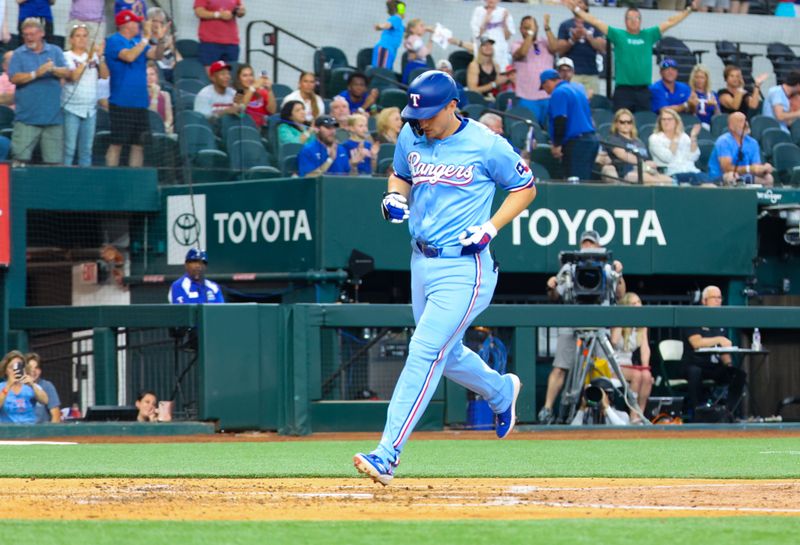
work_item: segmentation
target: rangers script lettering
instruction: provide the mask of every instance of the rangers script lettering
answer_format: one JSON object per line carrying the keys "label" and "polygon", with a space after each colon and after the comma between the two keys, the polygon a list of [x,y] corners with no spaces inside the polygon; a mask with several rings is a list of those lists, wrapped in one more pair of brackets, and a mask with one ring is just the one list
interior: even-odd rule
{"label": "rangers script lettering", "polygon": [[407,157],[408,164],[411,169],[413,184],[427,183],[432,184],[441,183],[445,183],[453,185],[469,185],[473,180],[474,164],[467,167],[461,165],[424,163],[419,152],[410,152]]}

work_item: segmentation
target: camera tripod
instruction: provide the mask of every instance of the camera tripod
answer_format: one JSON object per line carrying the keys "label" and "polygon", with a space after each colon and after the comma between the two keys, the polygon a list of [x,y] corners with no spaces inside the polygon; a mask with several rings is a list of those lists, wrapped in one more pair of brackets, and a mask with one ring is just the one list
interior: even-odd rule
{"label": "camera tripod", "polygon": [[619,365],[614,356],[614,351],[606,328],[583,328],[574,330],[576,346],[576,359],[567,376],[561,397],[558,422],[570,424],[578,409],[586,382],[586,378],[594,368],[595,358],[604,356],[615,378],[619,380],[622,385],[625,403],[631,410],[639,415],[643,422],[650,423],[640,411],[636,398],[629,388]]}

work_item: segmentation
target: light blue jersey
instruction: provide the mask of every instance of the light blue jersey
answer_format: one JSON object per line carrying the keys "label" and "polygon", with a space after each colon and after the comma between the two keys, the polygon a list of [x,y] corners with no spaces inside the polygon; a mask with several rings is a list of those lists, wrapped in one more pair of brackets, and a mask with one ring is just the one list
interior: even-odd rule
{"label": "light blue jersey", "polygon": [[510,192],[530,188],[534,183],[531,171],[507,141],[478,122],[464,119],[458,131],[442,141],[415,135],[408,124],[402,129],[396,146],[393,165],[395,175],[413,185],[409,201],[410,214],[409,229],[413,239],[437,247],[460,246],[458,238],[468,227],[482,224],[489,220],[493,198],[497,185]]}

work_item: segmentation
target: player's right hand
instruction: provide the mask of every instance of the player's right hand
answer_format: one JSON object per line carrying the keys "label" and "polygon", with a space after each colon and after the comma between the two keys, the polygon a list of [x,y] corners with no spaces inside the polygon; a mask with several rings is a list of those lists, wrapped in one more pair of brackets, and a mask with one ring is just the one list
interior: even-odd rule
{"label": "player's right hand", "polygon": [[384,197],[381,203],[381,212],[385,220],[386,220],[392,223],[401,223],[409,218],[409,210],[406,198],[399,193],[395,192],[384,194]]}

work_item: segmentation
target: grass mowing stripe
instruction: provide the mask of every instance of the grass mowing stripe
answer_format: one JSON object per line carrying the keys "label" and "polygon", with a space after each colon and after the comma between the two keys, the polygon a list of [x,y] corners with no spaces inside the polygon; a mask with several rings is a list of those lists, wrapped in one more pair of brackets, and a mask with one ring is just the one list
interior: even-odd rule
{"label": "grass mowing stripe", "polygon": [[[398,475],[410,477],[608,477],[631,478],[800,478],[800,438],[772,438],[596,440],[566,441],[527,440],[507,441],[475,440],[409,441]],[[346,477],[356,476],[350,460],[354,452],[372,449],[374,442],[312,441],[308,442],[252,443],[94,444],[59,446],[0,446],[0,456],[4,459],[25,458],[25,464],[9,464],[3,470],[3,477]]]}
{"label": "grass mowing stripe", "polygon": [[751,545],[795,545],[800,531],[800,519],[784,517],[727,517],[723,518],[621,519],[566,519],[523,521],[440,521],[420,522],[410,521],[318,522],[234,522],[64,521],[2,521],[3,533],[14,537],[14,542],[32,542],[38,545],[62,545],[66,543],[81,543],[89,545],[158,545],[223,543],[227,545],[262,543],[369,545],[394,543],[480,545],[529,545],[533,543],[568,543],[572,545],[672,545],[679,543],[710,545],[740,543]]}

